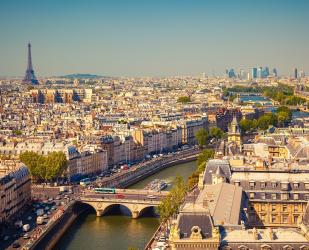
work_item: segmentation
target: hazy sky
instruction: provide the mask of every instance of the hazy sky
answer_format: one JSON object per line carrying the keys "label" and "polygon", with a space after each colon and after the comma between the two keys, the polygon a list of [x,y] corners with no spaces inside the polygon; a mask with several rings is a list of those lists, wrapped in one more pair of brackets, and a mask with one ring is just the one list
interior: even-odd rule
{"label": "hazy sky", "polygon": [[241,1],[223,0],[204,1],[190,0],[122,0],[99,1],[91,0],[0,0],[0,76],[23,76],[26,68],[27,58],[27,42],[31,40],[33,63],[37,76],[59,75],[73,73],[91,73],[110,76],[154,76],[177,75],[196,75],[205,72],[209,74],[222,74],[226,68],[249,69],[253,66],[264,66],[277,67],[279,74],[292,74],[292,68],[297,67],[309,74],[309,0],[245,0]]}

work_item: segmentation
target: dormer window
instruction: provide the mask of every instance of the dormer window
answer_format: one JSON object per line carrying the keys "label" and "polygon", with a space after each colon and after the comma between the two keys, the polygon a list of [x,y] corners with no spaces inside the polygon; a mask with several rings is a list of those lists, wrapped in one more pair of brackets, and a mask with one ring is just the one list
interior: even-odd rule
{"label": "dormer window", "polygon": [[299,183],[295,182],[294,184],[293,182],[293,187],[294,189],[298,189],[299,187]]}
{"label": "dormer window", "polygon": [[286,182],[282,182],[281,185],[281,189],[284,190],[288,190],[288,184],[290,183]]}

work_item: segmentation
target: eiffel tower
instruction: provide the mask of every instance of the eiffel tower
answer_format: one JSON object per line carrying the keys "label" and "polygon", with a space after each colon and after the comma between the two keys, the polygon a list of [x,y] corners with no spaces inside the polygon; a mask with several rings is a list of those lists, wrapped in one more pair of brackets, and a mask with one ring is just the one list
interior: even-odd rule
{"label": "eiffel tower", "polygon": [[32,65],[31,50],[31,45],[29,41],[28,46],[28,62],[27,69],[25,73],[25,76],[23,80],[23,83],[27,84],[31,84],[35,85],[38,84],[38,80],[36,79]]}

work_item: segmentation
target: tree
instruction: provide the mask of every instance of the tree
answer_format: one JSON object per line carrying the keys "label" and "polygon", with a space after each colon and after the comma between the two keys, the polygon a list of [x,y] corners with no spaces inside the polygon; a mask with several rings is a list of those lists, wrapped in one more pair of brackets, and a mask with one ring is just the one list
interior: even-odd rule
{"label": "tree", "polygon": [[[198,155],[197,160],[197,165],[200,170],[204,171],[203,167],[204,167],[205,169],[205,165],[208,160],[214,157],[214,150],[210,149],[205,149],[207,150],[204,150]],[[202,167],[200,166],[204,166]]]}
{"label": "tree", "polygon": [[205,146],[209,137],[209,135],[207,131],[203,128],[200,129],[196,132],[195,137],[199,146],[201,147]]}
{"label": "tree", "polygon": [[180,206],[183,202],[187,189],[187,187],[182,177],[178,176],[175,179],[173,188],[172,189],[169,194],[162,199],[158,207],[157,206],[157,210],[160,216],[160,220],[161,222],[165,222],[169,224],[169,222],[173,215],[177,214],[179,211]]}
{"label": "tree", "polygon": [[177,102],[185,104],[190,102],[191,101],[189,96],[180,96],[177,101]]}
{"label": "tree", "polygon": [[39,181],[49,181],[54,179],[57,177],[61,176],[67,167],[67,160],[65,154],[62,152],[51,152],[46,156],[40,155],[34,152],[30,151],[26,151],[20,155],[20,159],[29,169],[31,175],[34,180]]}
{"label": "tree", "polygon": [[241,129],[241,131],[247,132],[252,130],[255,129],[257,124],[256,120],[242,119],[239,124]]}
{"label": "tree", "polygon": [[50,152],[45,158],[46,169],[46,173],[45,180],[52,180],[53,178],[61,176],[64,171],[67,167],[67,160],[65,154],[62,152]]}
{"label": "tree", "polygon": [[191,189],[198,183],[199,179],[199,174],[197,170],[195,171],[189,176],[188,181],[188,187],[189,191]]}
{"label": "tree", "polygon": [[20,130],[13,130],[12,132],[13,134],[18,136],[22,135],[22,131]]}
{"label": "tree", "polygon": [[212,127],[210,130],[210,136],[215,138],[217,139],[221,139],[223,137],[224,133],[220,128],[216,127]]}

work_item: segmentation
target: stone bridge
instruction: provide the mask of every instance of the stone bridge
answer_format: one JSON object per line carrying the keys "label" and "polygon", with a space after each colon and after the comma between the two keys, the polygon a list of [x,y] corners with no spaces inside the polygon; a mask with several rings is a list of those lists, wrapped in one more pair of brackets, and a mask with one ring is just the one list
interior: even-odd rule
{"label": "stone bridge", "polygon": [[127,208],[131,212],[132,218],[138,218],[146,209],[155,207],[159,205],[161,199],[170,192],[165,191],[157,192],[142,190],[121,189],[117,189],[116,194],[100,194],[93,192],[88,192],[80,198],[80,202],[87,204],[94,208],[96,212],[97,216],[101,216],[105,214],[111,207],[117,205],[121,205]]}

